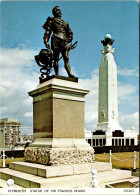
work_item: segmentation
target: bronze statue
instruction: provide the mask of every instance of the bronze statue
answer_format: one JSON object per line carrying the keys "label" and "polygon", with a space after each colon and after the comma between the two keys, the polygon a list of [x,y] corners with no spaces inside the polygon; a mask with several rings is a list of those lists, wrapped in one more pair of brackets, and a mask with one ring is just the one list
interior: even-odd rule
{"label": "bronze statue", "polygon": [[[58,75],[59,71],[59,66],[58,62],[63,56],[64,64],[64,65],[69,77],[73,78],[77,78],[71,73],[71,69],[69,61],[69,50],[73,49],[76,47],[77,43],[76,41],[74,44],[70,44],[70,47],[68,44],[72,42],[73,38],[73,34],[68,24],[68,23],[61,19],[62,14],[60,9],[59,6],[55,6],[52,10],[53,16],[55,17],[48,17],[46,21],[42,27],[45,29],[44,38],[44,43],[47,49],[45,49],[41,50],[38,56],[35,56],[35,59],[38,65],[42,67],[42,69],[40,70],[42,74],[42,79],[44,75],[49,76],[50,70],[53,66],[54,68],[55,74]],[[51,46],[50,48],[49,41],[50,37],[52,32],[53,32],[53,34],[51,38]],[[48,63],[48,60],[49,52],[51,56],[51,62]],[[59,58],[60,52],[62,56]],[[41,71],[46,70],[46,72],[43,72]],[[51,52],[52,49],[52,54]]]}

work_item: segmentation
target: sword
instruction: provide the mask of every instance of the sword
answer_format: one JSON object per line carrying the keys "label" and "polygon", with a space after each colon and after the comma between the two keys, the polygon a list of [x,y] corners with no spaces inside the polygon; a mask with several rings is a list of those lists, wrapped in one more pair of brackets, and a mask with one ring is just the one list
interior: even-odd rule
{"label": "sword", "polygon": [[[69,51],[76,48],[78,42],[77,40],[74,44],[70,44],[69,49],[68,47],[68,51]],[[63,57],[61,56],[58,61]]]}

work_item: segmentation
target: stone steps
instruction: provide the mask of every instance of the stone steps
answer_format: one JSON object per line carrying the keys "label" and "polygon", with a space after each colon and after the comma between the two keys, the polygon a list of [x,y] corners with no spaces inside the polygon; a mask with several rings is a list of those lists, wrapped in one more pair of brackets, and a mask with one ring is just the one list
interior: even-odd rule
{"label": "stone steps", "polygon": [[0,178],[4,180],[13,179],[15,184],[22,186],[26,188],[30,188],[31,186],[36,185],[34,186],[38,188],[39,187],[40,187],[39,183],[35,181],[39,181],[37,180],[42,179],[40,176],[40,178],[36,176],[35,176],[25,173],[22,172],[22,173],[18,171],[9,169],[10,168],[5,168],[7,169],[1,169],[0,172]]}
{"label": "stone steps", "polygon": [[80,186],[79,187],[90,185],[89,184],[92,178],[91,172],[90,174],[84,174],[68,176],[59,177],[51,178],[44,178],[37,176],[25,173],[7,168],[5,169],[1,169],[0,171],[0,175],[1,179],[5,180],[12,179],[14,180],[15,184],[19,185],[26,188],[68,188]]}
{"label": "stone steps", "polygon": [[128,178],[128,179],[131,178],[132,178],[131,173],[131,171],[125,170],[116,169],[112,169],[112,171],[98,172],[97,173],[97,180],[99,183],[112,182],[114,181],[121,180]]}
{"label": "stone steps", "polygon": [[62,165],[56,166],[48,166],[39,164],[24,162],[13,162],[9,164],[9,168],[13,170],[15,170],[30,174],[42,177],[49,178],[61,176],[66,176],[84,174],[91,173],[92,170],[95,169],[99,172],[103,171],[107,171],[112,170],[112,164],[108,163],[99,162],[83,164]]}
{"label": "stone steps", "polygon": [[84,164],[65,165],[53,166],[49,166],[31,163],[23,162],[13,162],[15,163],[10,163],[9,168],[4,168],[0,169],[0,178],[3,180],[13,179],[16,185],[23,186],[21,187],[28,188],[74,188],[87,186],[91,187],[90,182],[92,181],[92,177],[91,170],[96,169],[97,171],[97,179],[100,185],[103,183],[111,182],[120,180],[124,179],[128,179],[132,178],[131,173],[131,171],[120,170],[116,169],[111,169],[112,165],[108,163],[99,162]]}
{"label": "stone steps", "polygon": [[[7,181],[2,179],[0,179],[0,188],[8,188]],[[22,189],[24,188],[19,185],[15,184],[13,186],[14,189]]]}

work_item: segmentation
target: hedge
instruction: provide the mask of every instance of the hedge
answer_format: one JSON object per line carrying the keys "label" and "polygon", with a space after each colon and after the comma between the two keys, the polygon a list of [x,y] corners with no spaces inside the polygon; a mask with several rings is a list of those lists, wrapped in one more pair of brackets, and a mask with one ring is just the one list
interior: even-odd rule
{"label": "hedge", "polygon": [[130,152],[139,151],[139,148],[140,146],[136,145],[134,146],[103,146],[93,147],[95,151],[95,154],[105,153],[109,153],[109,149],[110,151],[111,149],[112,153],[126,152]]}
{"label": "hedge", "polygon": [[24,150],[16,150],[12,151],[5,151],[5,153],[7,157],[11,157],[18,158],[19,157],[20,158],[24,157]]}

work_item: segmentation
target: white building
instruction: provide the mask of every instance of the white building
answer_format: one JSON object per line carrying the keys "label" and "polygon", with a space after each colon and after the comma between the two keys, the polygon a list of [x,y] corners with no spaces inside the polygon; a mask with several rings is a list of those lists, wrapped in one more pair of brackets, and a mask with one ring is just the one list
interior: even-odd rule
{"label": "white building", "polygon": [[[86,130],[85,133],[85,138],[87,141],[92,147],[97,146],[123,146],[128,145],[126,146],[131,145],[138,145],[138,138],[137,140],[138,135],[133,127],[132,126],[131,130],[127,130],[123,131],[122,135],[120,134],[121,135],[116,134],[120,132],[114,132],[116,133],[115,135],[113,131],[113,133],[109,135],[110,134],[106,133],[103,135],[95,135],[95,132]],[[110,145],[108,144],[106,143],[110,143]]]}

